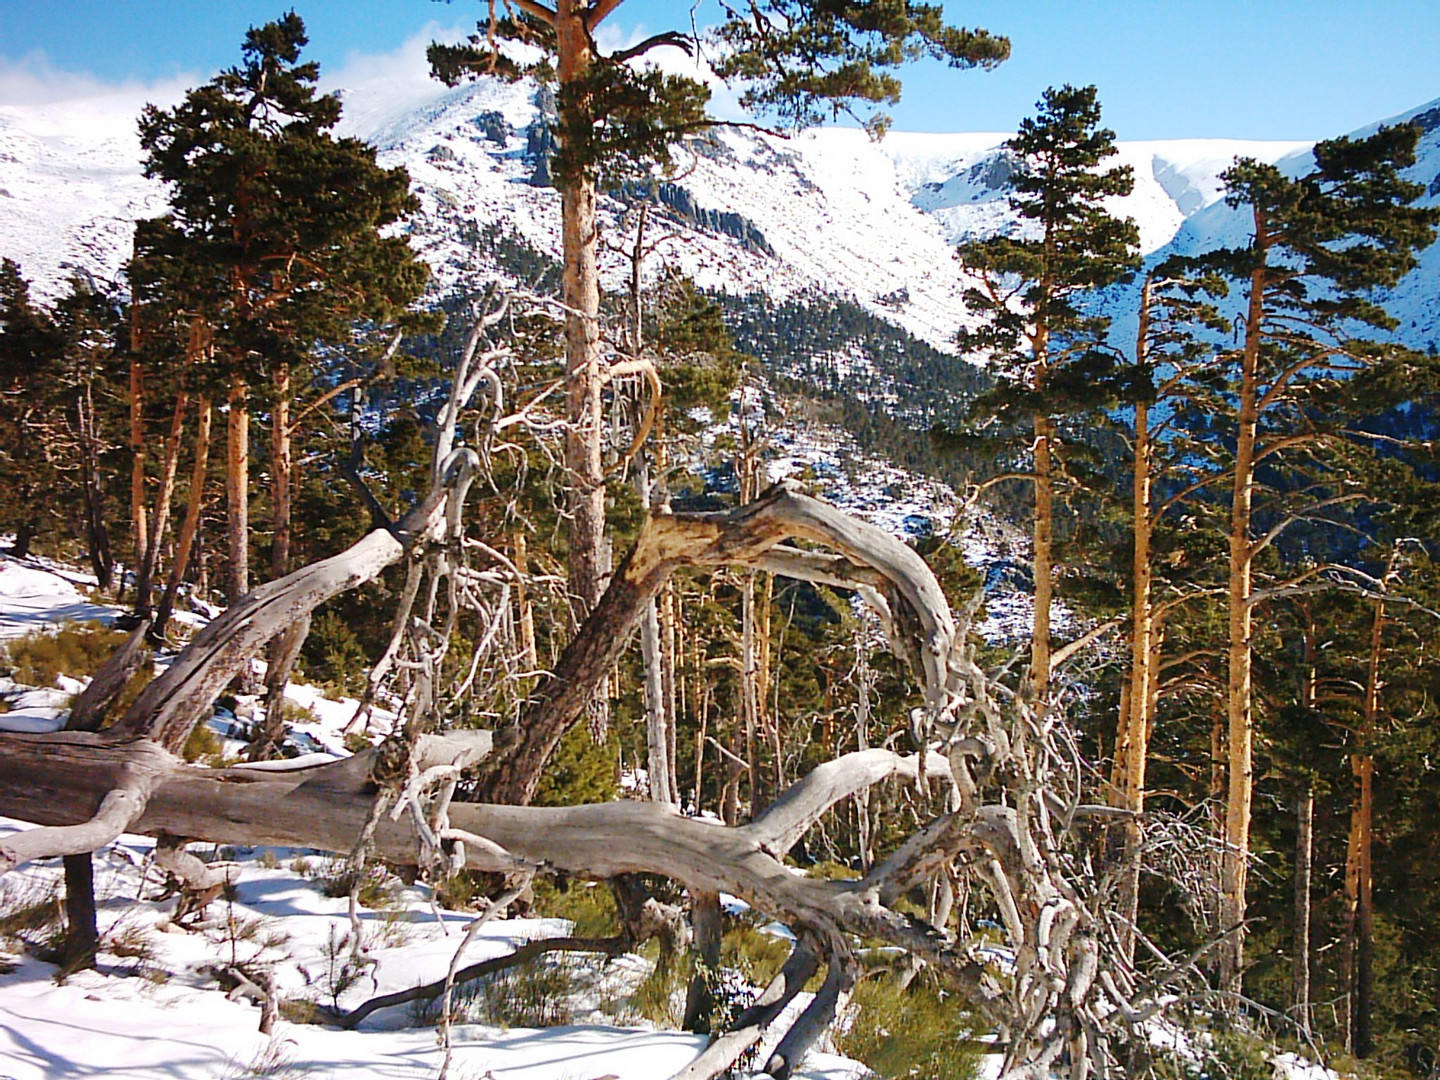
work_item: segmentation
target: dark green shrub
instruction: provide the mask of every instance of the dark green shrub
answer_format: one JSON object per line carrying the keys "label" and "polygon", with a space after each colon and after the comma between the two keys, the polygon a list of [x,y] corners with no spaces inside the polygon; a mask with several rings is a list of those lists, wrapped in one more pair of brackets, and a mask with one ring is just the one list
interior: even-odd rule
{"label": "dark green shrub", "polygon": [[916,1080],[976,1080],[982,1048],[973,1039],[971,1019],[958,997],[940,990],[922,974],[903,989],[887,975],[862,979],[856,987],[851,1002],[852,1013],[845,1029],[836,1033],[835,1044],[838,1051],[863,1063],[885,1080],[912,1078]]}

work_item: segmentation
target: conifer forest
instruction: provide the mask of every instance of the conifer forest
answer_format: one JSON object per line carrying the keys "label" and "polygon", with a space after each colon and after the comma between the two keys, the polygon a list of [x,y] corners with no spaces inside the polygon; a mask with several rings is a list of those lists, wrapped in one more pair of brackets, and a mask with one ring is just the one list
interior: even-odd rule
{"label": "conifer forest", "polygon": [[955,92],[1011,60],[1004,9],[904,1],[753,0],[700,25],[685,8],[635,40],[609,31],[625,0],[455,4],[473,34],[429,45],[422,106],[326,83],[299,6],[249,30],[221,72],[130,112],[118,135],[136,156],[93,173],[143,210],[85,231],[57,213],[71,179],[24,203],[26,114],[1,112],[0,292],[0,1076],[405,1076],[463,1080],[916,1077],[931,1080],[1437,1080],[1440,1075],[1440,385],[1440,105],[1332,139],[1173,165],[1163,236],[1149,161],[1107,126],[1103,85],[1039,85],[1017,130],[980,150],[923,150],[888,128],[911,71],[950,69]]}

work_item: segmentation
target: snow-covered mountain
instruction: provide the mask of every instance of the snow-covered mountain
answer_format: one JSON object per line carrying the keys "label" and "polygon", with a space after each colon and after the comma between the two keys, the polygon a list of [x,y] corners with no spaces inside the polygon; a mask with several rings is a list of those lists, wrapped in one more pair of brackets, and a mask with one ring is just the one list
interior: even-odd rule
{"label": "snow-covered mountain", "polygon": [[[701,286],[738,294],[763,292],[780,299],[816,289],[852,299],[942,349],[966,318],[962,296],[967,283],[953,256],[955,242],[1013,226],[1004,188],[1010,169],[1001,134],[891,134],[878,144],[856,129],[822,129],[783,139],[739,129],[722,129],[692,144],[679,177],[661,186],[663,242],[656,257],[690,273]],[[452,89],[392,70],[359,77],[344,89],[344,131],[374,141],[386,163],[407,165],[425,209],[410,226],[413,242],[435,269],[440,286],[495,275],[496,261],[480,238],[506,232],[551,255],[559,252],[559,199],[543,180],[544,123],[534,87],[487,81]],[[73,267],[113,280],[125,260],[133,218],[163,210],[163,192],[141,175],[133,95],[30,107],[0,107],[0,254],[18,260],[42,296],[55,294]],[[1135,169],[1136,189],[1114,208],[1136,219],[1147,254],[1169,248],[1195,250],[1230,236],[1239,221],[1222,202],[1219,175],[1238,154],[1303,169],[1308,143],[1217,140],[1121,142],[1119,159]],[[1409,338],[1420,344],[1440,336],[1440,250],[1430,251],[1423,267],[1393,297]],[[1440,198],[1440,109],[1433,105],[1413,112],[1428,129],[1415,177],[1427,184],[1429,202]],[[608,228],[619,229],[623,200],[605,200]],[[620,255],[609,254],[607,272],[620,280]]]}

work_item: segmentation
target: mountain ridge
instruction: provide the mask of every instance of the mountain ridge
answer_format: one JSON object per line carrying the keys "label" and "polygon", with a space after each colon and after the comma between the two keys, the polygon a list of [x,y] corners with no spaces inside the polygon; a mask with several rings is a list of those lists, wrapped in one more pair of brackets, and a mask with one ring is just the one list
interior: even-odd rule
{"label": "mountain ridge", "polygon": [[[670,264],[705,288],[740,296],[761,292],[781,301],[818,289],[856,302],[938,349],[952,351],[955,331],[970,321],[962,300],[970,281],[953,256],[957,242],[1017,226],[1007,204],[1005,133],[892,133],[878,143],[857,129],[821,128],[787,138],[723,127],[689,144],[656,222],[661,244],[654,265]],[[345,112],[340,131],[375,143],[383,164],[407,166],[424,209],[405,226],[413,244],[435,271],[438,290],[466,287],[505,274],[472,243],[478,227],[504,226],[542,252],[559,255],[559,194],[536,183],[544,140],[544,101],[533,85],[484,80],[454,88],[386,70],[341,89]],[[133,94],[38,106],[0,106],[0,253],[18,260],[43,299],[55,296],[72,269],[114,282],[128,253],[133,219],[165,211],[163,190],[141,174]],[[1115,202],[1114,210],[1135,218],[1145,254],[1156,257],[1233,240],[1238,220],[1223,204],[1222,171],[1240,154],[1302,170],[1311,143],[1278,140],[1172,139],[1117,143],[1118,161],[1135,169],[1135,193]],[[1422,345],[1440,335],[1440,252],[1432,247],[1422,266],[1390,296],[1403,325],[1401,338]],[[1440,112],[1412,173],[1426,185],[1428,203],[1440,198]],[[602,198],[603,227],[613,236],[623,226],[629,194],[613,191]],[[618,284],[624,274],[623,257],[608,249],[601,257],[606,280]],[[1391,119],[1428,118],[1437,101]]]}

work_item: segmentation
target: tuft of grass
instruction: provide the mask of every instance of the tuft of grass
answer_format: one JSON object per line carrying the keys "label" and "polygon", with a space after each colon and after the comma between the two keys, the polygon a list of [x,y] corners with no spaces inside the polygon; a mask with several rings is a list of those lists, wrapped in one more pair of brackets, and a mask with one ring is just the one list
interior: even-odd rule
{"label": "tuft of grass", "polygon": [[33,879],[20,879],[15,882],[7,882],[0,892],[0,941],[9,941],[36,955],[57,954],[64,937],[63,904],[57,882],[47,886]]}
{"label": "tuft of grass", "polygon": [[312,709],[287,698],[281,700],[280,710],[282,719],[287,726],[298,724],[313,724],[318,722],[318,717]]}
{"label": "tuft of grass", "polygon": [[157,953],[149,934],[142,927],[132,924],[120,927],[112,931],[101,943],[101,949],[117,957],[136,960],[142,964],[155,959]]}
{"label": "tuft of grass", "polygon": [[380,921],[374,932],[373,942],[379,946],[387,948],[399,948],[409,943],[413,935],[413,928],[410,911],[402,905],[385,909],[382,913]]}
{"label": "tuft of grass", "polygon": [[202,722],[193,728],[182,749],[182,757],[188,763],[204,760],[213,761],[223,755],[223,745],[219,737],[206,723]]}
{"label": "tuft of grass", "polygon": [[747,981],[758,986],[766,986],[780,972],[790,955],[793,946],[789,941],[761,931],[752,925],[742,924],[727,932],[722,940],[721,967],[734,970]]}
{"label": "tuft of grass", "polygon": [[[371,863],[365,867],[357,893],[357,901],[362,906],[375,911],[392,906],[399,881],[383,865]],[[348,897],[355,882],[355,873],[349,859],[331,858],[316,864],[307,864],[306,877],[318,884],[325,896],[332,898]]]}
{"label": "tuft of grass", "polygon": [[502,1028],[540,1028],[566,1025],[574,1022],[579,960],[565,954],[542,957],[470,983],[456,991],[453,1002],[457,1012],[471,1021]]}
{"label": "tuft of grass", "polygon": [[253,1078],[264,1078],[268,1080],[299,1080],[314,1075],[313,1069],[309,1066],[295,1062],[287,1045],[277,1039],[271,1039],[248,1063],[232,1058],[222,1080],[249,1080]]}
{"label": "tuft of grass", "polygon": [[695,957],[693,953],[669,953],[660,951],[652,968],[631,994],[628,1003],[628,1011],[662,1029],[677,1029],[682,1022],[688,988],[695,969]]}
{"label": "tuft of grass", "polygon": [[970,1017],[959,999],[943,991],[923,973],[904,988],[885,976],[864,979],[855,987],[847,1026],[835,1035],[836,1050],[865,1064],[882,1080],[976,1080],[982,1049],[974,1040]]}
{"label": "tuft of grass", "polygon": [[282,998],[278,1004],[278,1012],[280,1017],[288,1022],[298,1024],[327,1025],[333,1023],[334,1017],[317,1003],[306,998],[297,997],[293,998]]}

